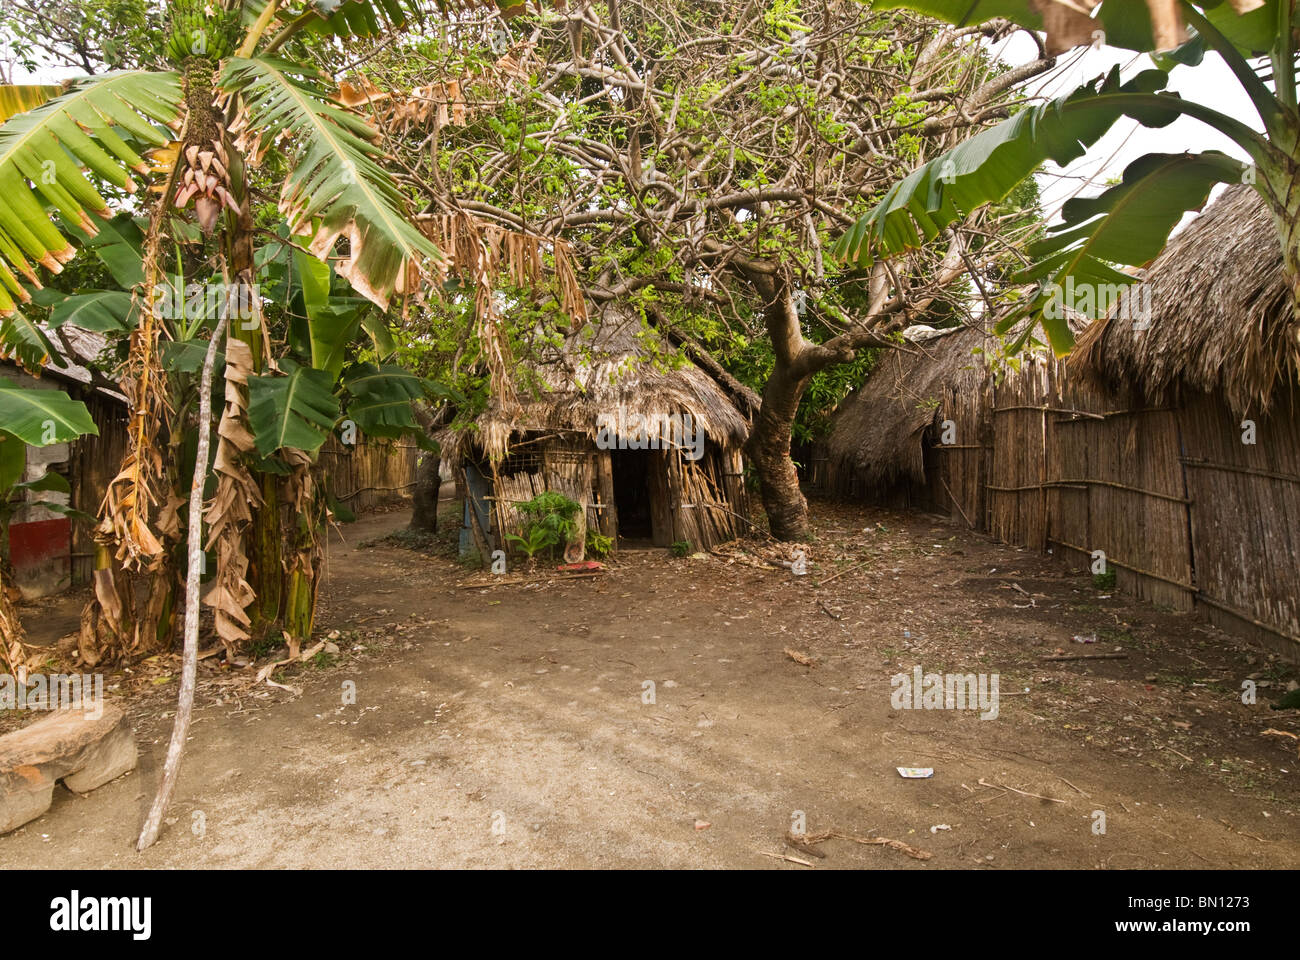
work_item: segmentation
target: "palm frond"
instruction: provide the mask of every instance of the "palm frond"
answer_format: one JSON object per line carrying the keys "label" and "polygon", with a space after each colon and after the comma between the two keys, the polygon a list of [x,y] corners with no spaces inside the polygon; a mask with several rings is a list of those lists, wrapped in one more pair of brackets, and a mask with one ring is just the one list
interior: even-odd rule
{"label": "palm frond", "polygon": [[53,85],[0,85],[0,125],[13,116],[34,109],[62,92],[62,87]]}
{"label": "palm frond", "polygon": [[[108,74],[79,82],[68,92],[0,125],[0,259],[0,279],[17,274],[36,287],[40,286],[31,262],[38,263],[57,273],[75,255],[75,248],[49,218],[48,207],[93,237],[99,230],[93,217],[110,218],[108,204],[92,181],[104,182],[132,194],[137,188],[129,171],[144,173],[148,168],[131,143],[161,147],[170,139],[156,124],[169,122],[177,116],[181,95],[176,74],[135,71]],[[0,302],[0,316],[12,313]]]}
{"label": "palm frond", "polygon": [[421,272],[428,261],[441,258],[439,250],[412,224],[397,186],[375,159],[382,151],[374,144],[375,132],[366,122],[330,97],[327,80],[311,68],[273,59],[235,59],[228,61],[221,80],[222,89],[243,99],[242,131],[253,131],[264,144],[280,138],[290,159],[291,168],[281,192],[280,209],[295,234],[312,236],[308,249],[319,259],[327,258],[341,236],[347,240],[347,253],[335,267],[357,292],[386,310],[393,294],[404,292],[408,270]]}

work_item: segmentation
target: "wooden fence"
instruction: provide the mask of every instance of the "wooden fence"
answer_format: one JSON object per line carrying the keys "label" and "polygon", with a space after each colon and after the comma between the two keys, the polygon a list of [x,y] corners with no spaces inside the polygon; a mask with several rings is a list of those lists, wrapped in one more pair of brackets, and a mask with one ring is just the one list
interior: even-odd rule
{"label": "wooden fence", "polygon": [[411,439],[392,440],[377,438],[363,438],[353,447],[346,447],[339,443],[337,437],[332,436],[321,449],[315,469],[317,476],[326,479],[334,498],[357,514],[389,499],[409,495],[415,485],[417,467],[421,453],[420,447]]}
{"label": "wooden fence", "polygon": [[[1103,391],[1066,376],[1061,364],[1043,362],[997,384],[990,379],[981,390],[949,390],[941,399],[940,420],[953,421],[945,444],[936,430],[926,438],[926,481],[904,486],[906,503],[950,513],[952,519],[1008,543],[1054,552],[1077,570],[1090,571],[1101,550],[1120,590],[1178,610],[1201,612],[1220,626],[1249,636],[1292,659],[1300,659],[1300,419],[1300,389],[1278,399],[1269,414],[1238,419],[1219,397],[1189,393],[1163,405],[1146,401],[1136,392]],[[890,502],[899,503],[900,490],[882,492]]]}

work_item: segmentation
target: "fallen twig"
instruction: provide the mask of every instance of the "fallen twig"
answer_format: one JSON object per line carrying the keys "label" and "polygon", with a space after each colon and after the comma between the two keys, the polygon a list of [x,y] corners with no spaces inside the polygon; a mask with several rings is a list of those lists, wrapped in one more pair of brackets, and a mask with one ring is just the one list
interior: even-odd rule
{"label": "fallen twig", "polygon": [[852,571],[860,568],[873,561],[868,559],[836,573],[826,579],[819,582],[816,586],[819,588]]}
{"label": "fallen twig", "polygon": [[929,860],[933,856],[930,852],[914,847],[902,841],[884,837],[863,837],[840,833],[833,831],[829,831],[818,834],[803,835],[802,842],[807,845],[823,842],[829,839],[845,839],[863,845],[877,845],[888,846],[918,860]]}
{"label": "fallen twig", "polygon": [[[1286,737],[1299,741],[1300,735],[1287,731],[1279,730],[1274,728],[1270,728],[1263,731],[1261,735],[1274,735]],[[1298,741],[1297,746],[1298,755],[1300,755],[1300,743]]]}
{"label": "fallen twig", "polygon": [[1058,777],[1058,779],[1065,783],[1077,792],[1084,796],[1086,798],[1091,799],[1091,795],[1079,788],[1064,777]]}
{"label": "fallen twig", "polygon": [[1005,785],[989,782],[982,778],[977,781],[981,786],[1003,789],[1027,797],[1051,802],[1062,803],[1066,803],[1066,801],[1061,799],[1043,796],[1027,792],[1014,788]]}
{"label": "fallen twig", "polygon": [[1076,654],[1052,655],[1040,658],[1045,661],[1065,661],[1082,660],[1105,659],[1126,659],[1129,655],[1125,653],[1094,653],[1090,654]]}
{"label": "fallen twig", "polygon": [[1257,840],[1262,843],[1269,843],[1274,842],[1252,834],[1236,829],[1230,822],[1223,818],[1219,818],[1219,821],[1235,833],[1248,838]]}
{"label": "fallen twig", "polygon": [[762,851],[756,851],[761,855],[784,861],[811,867],[816,866],[811,862],[795,857],[783,854],[775,854]]}
{"label": "fallen twig", "polygon": [[464,583],[457,585],[457,589],[484,589],[507,585],[588,579],[604,576],[606,571],[594,571],[581,573],[542,577],[520,577],[512,578],[498,577],[488,581]]}
{"label": "fallen twig", "polygon": [[812,657],[806,654],[786,646],[783,651],[786,656],[793,661],[801,665],[812,667],[816,665],[817,661]]}

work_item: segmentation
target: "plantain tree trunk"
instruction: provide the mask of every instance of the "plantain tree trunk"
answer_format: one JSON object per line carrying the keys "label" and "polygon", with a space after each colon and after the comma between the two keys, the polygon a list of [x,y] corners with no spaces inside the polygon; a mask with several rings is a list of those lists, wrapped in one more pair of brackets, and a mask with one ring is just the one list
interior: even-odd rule
{"label": "plantain tree trunk", "polygon": [[258,597],[251,614],[254,625],[272,626],[280,619],[283,591],[282,536],[277,476],[268,472],[260,474],[263,505],[255,514],[250,549],[250,580]]}
{"label": "plantain tree trunk", "polygon": [[321,559],[321,542],[325,533],[323,529],[324,513],[316,491],[311,471],[312,460],[304,451],[288,449],[283,454],[293,469],[284,482],[288,507],[295,520],[286,573],[284,629],[291,639],[304,641],[310,638],[314,624]]}
{"label": "plantain tree trunk", "polygon": [[30,660],[30,651],[25,642],[25,634],[18,616],[16,605],[18,593],[7,558],[0,552],[0,671],[15,674]]}

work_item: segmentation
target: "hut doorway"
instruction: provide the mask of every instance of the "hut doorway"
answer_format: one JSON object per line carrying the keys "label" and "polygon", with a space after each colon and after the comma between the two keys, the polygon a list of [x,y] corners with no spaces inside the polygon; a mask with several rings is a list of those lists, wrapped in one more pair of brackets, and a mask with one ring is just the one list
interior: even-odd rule
{"label": "hut doorway", "polygon": [[651,450],[612,450],[610,454],[613,483],[613,492],[618,521],[618,535],[621,546],[650,546],[657,543],[655,517],[651,478],[654,467]]}

